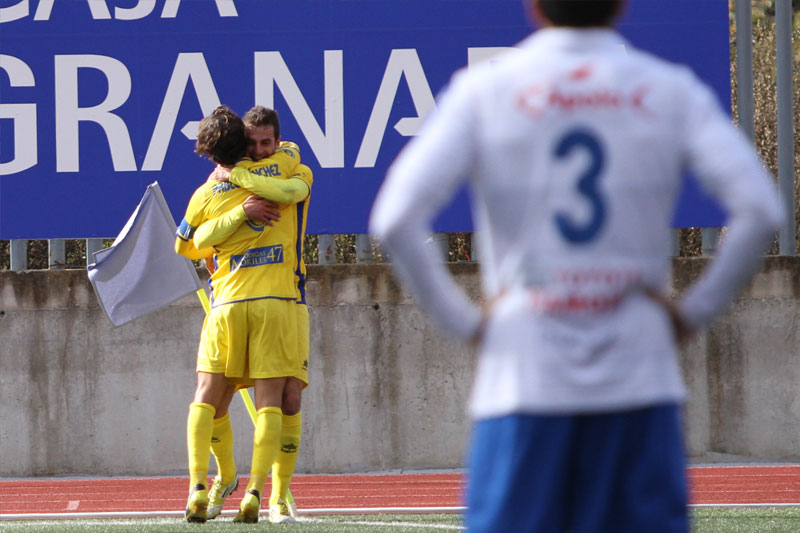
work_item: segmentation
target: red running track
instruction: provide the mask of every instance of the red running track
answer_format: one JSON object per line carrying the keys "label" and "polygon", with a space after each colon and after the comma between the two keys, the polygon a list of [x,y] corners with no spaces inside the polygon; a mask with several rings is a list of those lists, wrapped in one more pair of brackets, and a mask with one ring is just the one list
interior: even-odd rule
{"label": "red running track", "polygon": [[[180,512],[184,507],[188,487],[186,478],[168,477],[164,478],[36,479],[0,481],[0,515],[45,514],[140,512]],[[462,505],[463,475],[458,473],[416,474],[318,475],[296,475],[292,482],[292,492],[301,511],[361,508],[446,507],[455,510]],[[697,505],[800,504],[800,465],[782,466],[734,466],[690,467],[689,472],[691,503]],[[240,489],[227,501],[226,510],[235,510],[247,479],[240,477]]]}

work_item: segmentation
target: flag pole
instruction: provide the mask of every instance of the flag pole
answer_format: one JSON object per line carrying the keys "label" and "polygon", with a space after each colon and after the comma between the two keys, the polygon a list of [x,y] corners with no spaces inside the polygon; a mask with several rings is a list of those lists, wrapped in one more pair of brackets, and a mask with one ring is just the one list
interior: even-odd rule
{"label": "flag pole", "polygon": [[[242,388],[238,391],[247,411],[254,425],[256,425],[257,413],[253,402],[246,388]],[[206,314],[210,313],[210,303],[204,288],[196,290],[197,295]],[[287,495],[288,503],[294,503],[294,499],[290,490],[287,490]]]}

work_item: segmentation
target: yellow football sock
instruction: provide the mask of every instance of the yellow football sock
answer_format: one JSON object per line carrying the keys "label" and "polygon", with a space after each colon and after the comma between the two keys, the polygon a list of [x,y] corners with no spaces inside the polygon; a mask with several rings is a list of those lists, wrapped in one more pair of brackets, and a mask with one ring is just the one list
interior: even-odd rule
{"label": "yellow football sock", "polygon": [[234,456],[234,435],[229,413],[226,413],[223,417],[215,418],[213,422],[213,430],[211,438],[211,450],[215,458],[217,465],[217,471],[225,484],[231,483],[236,476],[236,470]]}
{"label": "yellow football sock", "polygon": [[279,449],[275,460],[272,466],[272,488],[269,504],[276,505],[279,498],[286,500],[287,494],[296,463],[301,439],[302,419],[301,412],[294,415],[283,415],[282,422],[283,423]]}
{"label": "yellow football sock", "polygon": [[263,499],[263,490],[269,470],[276,456],[280,439],[282,427],[282,410],[278,407],[266,407],[258,410],[254,438],[253,457],[251,469],[251,476],[246,490],[256,489]]}
{"label": "yellow football sock", "polygon": [[203,403],[190,403],[187,423],[187,442],[190,485],[190,490],[200,483],[208,488],[207,478],[210,455],[210,444],[213,428],[213,418],[216,410],[212,405]]}

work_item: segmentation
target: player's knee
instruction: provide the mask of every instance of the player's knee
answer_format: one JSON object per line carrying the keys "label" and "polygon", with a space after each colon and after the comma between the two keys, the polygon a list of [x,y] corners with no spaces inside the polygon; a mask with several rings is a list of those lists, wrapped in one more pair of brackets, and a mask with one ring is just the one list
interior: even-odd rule
{"label": "player's knee", "polygon": [[297,414],[301,409],[301,390],[287,389],[284,393],[282,408],[283,414],[291,416]]}

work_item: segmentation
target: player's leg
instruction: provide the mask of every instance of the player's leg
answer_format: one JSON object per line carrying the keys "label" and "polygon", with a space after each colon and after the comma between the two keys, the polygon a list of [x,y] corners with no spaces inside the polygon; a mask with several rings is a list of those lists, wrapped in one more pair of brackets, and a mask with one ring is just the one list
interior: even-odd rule
{"label": "player's leg", "polygon": [[295,304],[293,300],[263,299],[249,302],[247,316],[249,351],[249,377],[255,380],[254,399],[258,414],[256,425],[250,481],[240,507],[240,511],[235,520],[249,522],[258,520],[258,511],[265,481],[277,454],[282,428],[282,403],[287,377],[293,374],[297,340]]}
{"label": "player's leg", "polygon": [[216,461],[217,467],[217,473],[209,491],[209,503],[207,511],[207,518],[212,519],[219,515],[224,506],[225,499],[237,489],[238,483],[234,454],[234,435],[228,409],[236,388],[234,384],[229,383],[226,389],[225,394],[216,412],[211,440],[211,451]]}
{"label": "player's leg", "polygon": [[284,394],[282,409],[284,414],[281,443],[276,460],[272,468],[272,490],[270,498],[270,521],[275,522],[287,521],[285,517],[297,518],[297,509],[289,488],[299,454],[302,429],[302,418],[301,407],[302,391],[308,383],[310,322],[308,309],[306,304],[295,304],[297,320],[296,326],[298,337],[296,362],[298,370],[296,374],[288,379]]}
{"label": "player's leg", "polygon": [[279,449],[275,461],[272,466],[272,485],[269,503],[270,509],[270,521],[274,523],[282,523],[292,521],[295,517],[296,512],[292,512],[288,496],[290,483],[297,461],[302,432],[301,393],[306,384],[297,378],[289,377],[284,391],[283,404],[283,423]]}
{"label": "player's leg", "polygon": [[280,407],[286,378],[255,379],[255,404],[258,409],[253,444],[253,455],[250,478],[244,497],[241,502],[239,512],[233,522],[257,523],[261,498],[268,473],[277,453],[282,427],[282,413]]}
{"label": "player's leg", "polygon": [[610,532],[645,531],[656,533],[685,533],[689,531],[688,508],[688,492],[685,470],[686,466],[679,407],[675,405],[664,405],[616,413],[584,417],[580,431],[580,451],[576,456],[580,481],[575,486],[572,530],[576,532]]}
{"label": "player's leg", "polygon": [[190,405],[187,420],[187,449],[190,484],[190,494],[185,515],[187,520],[191,522],[204,522],[207,518],[208,494],[208,483],[207,479],[211,440],[216,410],[216,406],[220,401],[227,384],[224,374],[213,374],[205,372],[197,372],[197,385],[193,401]]}
{"label": "player's leg", "polygon": [[568,416],[510,415],[477,421],[473,425],[468,465],[466,526],[468,531],[486,533],[515,531],[558,532],[567,530],[565,499],[571,476],[571,446],[574,430],[574,419]]}
{"label": "player's leg", "polygon": [[187,520],[201,522],[207,520],[208,490],[208,468],[212,435],[214,431],[214,418],[217,413],[227,410],[229,384],[225,374],[230,362],[243,361],[243,355],[235,352],[242,352],[244,347],[240,340],[246,332],[238,331],[235,315],[247,310],[239,308],[237,303],[213,309],[206,317],[202,330],[197,359],[197,385],[187,424],[187,442],[190,477],[190,501],[191,505],[187,505]]}

